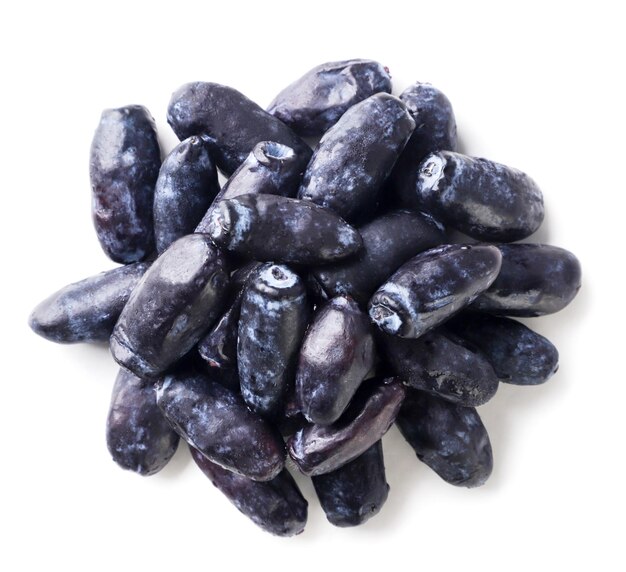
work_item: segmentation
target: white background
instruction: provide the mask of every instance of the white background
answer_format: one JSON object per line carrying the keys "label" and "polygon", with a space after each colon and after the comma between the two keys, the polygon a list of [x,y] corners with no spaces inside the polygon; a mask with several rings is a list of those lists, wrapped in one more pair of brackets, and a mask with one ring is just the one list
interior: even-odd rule
{"label": "white background", "polygon": [[[0,418],[3,447],[0,492],[0,569],[25,570],[389,570],[395,568],[422,570],[624,570],[624,400],[624,215],[624,27],[614,2],[462,2],[256,2],[249,6],[226,2],[167,3],[99,2],[6,2],[0,15],[1,129],[2,359]],[[396,94],[415,80],[429,81],[443,90],[454,104],[463,150],[524,169],[538,181],[546,196],[547,220],[535,239],[566,247],[579,256],[585,277],[577,300],[561,314],[533,321],[533,327],[556,342],[561,354],[561,370],[544,387],[505,387],[480,411],[492,438],[496,470],[484,488],[469,491],[448,486],[418,461],[394,428],[384,440],[390,497],[381,514],[359,529],[336,529],[326,522],[309,483],[299,479],[310,504],[308,529],[295,539],[272,538],[242,517],[193,465],[184,446],[163,473],[147,479],[119,470],[109,458],[104,439],[104,425],[116,367],[104,347],[53,345],[34,335],[25,324],[33,305],[63,285],[113,266],[99,248],[90,220],[89,145],[102,108],[144,103],[156,118],[165,151],[176,141],[164,118],[170,93],[187,80],[210,80],[232,85],[265,106],[277,91],[319,62],[354,57],[375,58],[391,68]]]}

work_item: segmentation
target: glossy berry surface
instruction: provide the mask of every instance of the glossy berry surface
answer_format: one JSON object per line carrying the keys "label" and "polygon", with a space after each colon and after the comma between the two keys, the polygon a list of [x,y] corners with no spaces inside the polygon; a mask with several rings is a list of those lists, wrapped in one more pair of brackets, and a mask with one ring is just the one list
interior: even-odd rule
{"label": "glossy berry surface", "polygon": [[309,425],[295,433],[288,441],[289,454],[303,474],[314,476],[334,471],[362,454],[385,434],[395,419],[404,398],[405,390],[402,384],[393,379],[381,380],[372,380],[367,386],[361,389],[344,415],[332,425]]}
{"label": "glossy berry surface", "polygon": [[374,366],[376,357],[373,338],[367,316],[350,297],[338,296],[325,304],[317,311],[308,329],[301,349],[296,380],[296,397],[300,410],[310,422],[322,425],[328,425],[336,421],[346,408],[363,380]]}

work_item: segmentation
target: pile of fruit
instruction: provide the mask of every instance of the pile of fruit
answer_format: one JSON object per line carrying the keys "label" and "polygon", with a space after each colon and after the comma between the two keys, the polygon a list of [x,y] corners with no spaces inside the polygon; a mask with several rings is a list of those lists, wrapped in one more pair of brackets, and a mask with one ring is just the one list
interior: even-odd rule
{"label": "pile of fruit", "polygon": [[[471,487],[483,484],[492,472],[492,453],[488,435],[475,408],[492,398],[501,382],[530,386],[545,382],[558,368],[558,352],[548,340],[510,317],[542,316],[563,309],[580,289],[581,267],[573,254],[555,246],[513,243],[535,233],[544,218],[543,194],[532,179],[516,169],[456,152],[456,125],[452,107],[442,92],[428,84],[416,83],[395,98],[388,70],[373,60],[353,60],[319,65],[279,93],[266,111],[234,89],[214,83],[190,82],[173,94],[166,117],[181,142],[162,162],[154,121],[145,107],[131,106],[104,111],[92,143],[90,165],[95,230],[106,254],[121,266],[63,288],[37,306],[29,320],[34,332],[59,343],[106,341],[121,368],[114,386],[106,434],[109,451],[119,466],[147,476],[160,471],[172,457],[182,436],[198,466],[245,515],[272,534],[291,536],[304,530],[308,505],[285,466],[287,453],[301,472],[310,477],[329,522],[341,527],[361,524],[380,511],[388,495],[381,439],[394,421],[419,458],[450,484]],[[314,150],[301,138],[322,136]],[[228,178],[220,189],[217,168]]]}

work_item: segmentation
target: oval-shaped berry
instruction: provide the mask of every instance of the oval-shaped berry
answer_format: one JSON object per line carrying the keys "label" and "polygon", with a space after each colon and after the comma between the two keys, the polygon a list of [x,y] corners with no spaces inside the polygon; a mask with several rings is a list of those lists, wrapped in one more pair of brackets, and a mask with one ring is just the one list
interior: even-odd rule
{"label": "oval-shaped berry", "polygon": [[445,327],[473,345],[482,353],[492,366],[500,381],[517,385],[537,385],[545,382],[557,371],[559,356],[557,349],[549,340],[515,320],[474,312],[463,312],[446,323]]}
{"label": "oval-shaped berry", "polygon": [[445,335],[439,330],[425,334],[417,339],[403,339],[396,336],[381,336],[384,354],[392,371],[410,387],[438,395],[440,397],[465,406],[476,406],[484,404],[494,396],[498,388],[498,378],[490,362],[479,352],[464,345],[462,341],[451,334]]}
{"label": "oval-shaped berry", "polygon": [[223,310],[228,298],[229,277],[223,257],[204,235],[190,234],[177,240],[156,260],[133,292],[118,320],[110,340],[112,355],[118,363],[142,378],[155,378],[190,351]]}
{"label": "oval-shaped berry", "polygon": [[406,261],[421,252],[446,242],[446,238],[443,228],[427,214],[399,210],[391,212],[377,218],[358,229],[363,241],[363,249],[353,258],[337,263],[316,268],[311,271],[312,276],[326,296],[349,295],[361,305],[365,306],[377,288],[395,272]]}
{"label": "oval-shaped berry", "polygon": [[370,60],[355,59],[342,61],[325,63],[315,67],[280,92],[268,107],[268,112],[278,118],[302,136],[312,136],[321,135],[336,123],[351,106],[379,92],[391,93],[391,78],[387,69],[377,62]]}
{"label": "oval-shaped berry", "polygon": [[320,141],[306,170],[298,197],[331,209],[349,222],[371,214],[377,203],[380,189],[413,131],[415,124],[404,103],[394,96],[384,93],[379,93],[368,98],[350,108],[333,127],[328,130]]}
{"label": "oval-shaped berry", "polygon": [[253,411],[268,417],[275,417],[284,410],[289,391],[293,389],[298,353],[308,323],[309,307],[304,283],[298,275],[285,266],[267,263],[251,278],[244,290],[238,328],[237,357],[242,396]]}
{"label": "oval-shaped berry", "polygon": [[305,337],[300,354],[296,379],[296,396],[299,407],[304,416],[311,422],[323,425],[328,425],[336,421],[346,408],[365,377],[373,368],[375,361],[375,352],[374,343],[367,315],[361,311],[355,301],[345,296],[338,296],[328,302],[317,311]]}
{"label": "oval-shaped berry", "polygon": [[512,242],[529,236],[538,229],[544,218],[543,195],[536,183],[526,174],[516,169],[486,159],[470,157],[449,151],[439,151],[429,155],[422,161],[414,191],[414,204],[430,212],[444,223],[478,240]]}
{"label": "oval-shaped berry", "polygon": [[291,147],[299,158],[301,170],[305,168],[312,154],[311,148],[288,127],[278,119],[265,111],[255,103],[233,88],[215,83],[203,82],[194,82],[183,85],[173,94],[168,107],[167,119],[178,138],[182,140],[193,135],[206,135],[211,139],[212,153],[220,170],[229,176],[243,163],[256,144],[262,141],[273,141]]}
{"label": "oval-shaped berry", "polygon": [[502,268],[497,278],[486,292],[478,298],[471,308],[496,314],[523,317],[533,317],[554,313],[563,309],[574,299],[581,286],[581,266],[574,254],[562,248],[539,244],[497,245],[502,255]]}
{"label": "oval-shaped berry", "polygon": [[389,490],[386,478],[383,454],[382,441],[378,441],[354,460],[331,472],[313,477],[312,480],[317,496],[329,522],[336,526],[343,527],[356,526],[364,523],[379,512],[387,499]]}
{"label": "oval-shaped berry", "polygon": [[157,473],[169,462],[178,447],[179,437],[165,418],[157,405],[154,387],[124,369],[120,369],[114,385],[106,427],[106,435],[107,447],[115,462],[122,468],[136,472],[142,475],[151,475]]}
{"label": "oval-shaped berry", "polygon": [[460,406],[426,393],[417,391],[409,391],[397,417],[396,422],[403,436],[415,451],[418,458],[436,472],[442,479],[451,484],[470,488],[483,485],[491,474],[493,466],[492,449],[487,432],[475,408]]}
{"label": "oval-shaped berry", "polygon": [[48,340],[59,343],[94,342],[108,342],[117,320],[132,292],[149,266],[147,263],[134,263],[103,272],[64,287],[43,301],[34,309],[29,318],[29,325],[34,332]]}
{"label": "oval-shaped berry", "polygon": [[375,293],[369,303],[370,318],[386,333],[409,338],[417,338],[453,315],[469,304],[492,284],[499,272],[502,258],[499,250],[495,246],[481,245],[445,245],[419,254],[406,263],[386,282]]}
{"label": "oval-shaped berry", "polygon": [[334,213],[311,202],[271,195],[244,195],[234,199],[221,201],[216,204],[206,231],[217,246],[250,259],[308,265],[330,263],[353,255],[363,247],[359,232]]}
{"label": "oval-shaped berry", "polygon": [[275,478],[284,468],[285,448],[281,436],[260,417],[249,410],[242,398],[205,374],[178,371],[160,378],[157,384],[157,403],[163,413],[182,438],[213,462],[229,470],[255,480],[266,481]]}
{"label": "oval-shaped berry", "polygon": [[104,110],[92,141],[90,156],[90,176],[92,192],[92,215],[97,235],[104,252],[115,262],[130,263],[142,260],[154,252],[153,209],[154,191],[161,163],[160,151],[154,120],[145,107],[136,105]]}
{"label": "oval-shaped berry", "polygon": [[156,184],[154,199],[154,228],[157,251],[160,254],[176,240],[184,235],[192,233],[220,190],[215,166],[209,152],[209,146],[206,137],[192,136],[175,147],[162,164]]}
{"label": "oval-shaped berry", "polygon": [[268,481],[259,482],[225,469],[212,462],[196,449],[190,447],[191,455],[196,464],[211,481],[215,487],[221,491],[236,508],[258,526],[271,534],[286,537],[300,534],[304,529],[307,520],[308,504],[293,478],[287,470],[283,470],[275,477]]}

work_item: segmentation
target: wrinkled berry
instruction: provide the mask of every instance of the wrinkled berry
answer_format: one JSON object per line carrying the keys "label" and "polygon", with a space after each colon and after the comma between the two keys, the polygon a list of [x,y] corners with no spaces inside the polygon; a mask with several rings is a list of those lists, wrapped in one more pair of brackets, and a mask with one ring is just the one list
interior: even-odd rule
{"label": "wrinkled berry", "polygon": [[440,397],[465,406],[477,406],[485,403],[494,396],[498,388],[498,378],[492,366],[483,354],[463,344],[462,340],[455,337],[451,334],[444,335],[440,329],[426,333],[418,339],[405,339],[395,336],[380,335],[385,357],[393,373],[410,387],[438,395]]}
{"label": "wrinkled berry", "polygon": [[362,387],[342,417],[332,425],[310,425],[300,430],[288,440],[289,454],[303,473],[310,476],[314,476],[334,471],[362,454],[382,437],[393,423],[404,398],[405,390],[402,384],[394,379],[386,380],[371,380],[366,387]]}
{"label": "wrinkled berry", "polygon": [[388,71],[380,63],[370,60],[355,59],[342,61],[325,63],[315,67],[280,92],[268,107],[268,112],[281,120],[299,134],[305,136],[321,135],[336,123],[350,107],[372,95],[379,92],[391,93],[391,79]]}
{"label": "wrinkled berry", "polygon": [[310,147],[277,118],[267,113],[255,103],[233,88],[215,83],[203,82],[196,82],[183,85],[173,94],[168,107],[167,119],[179,139],[183,140],[193,135],[207,135],[211,143],[212,153],[220,170],[229,176],[243,163],[256,144],[262,141],[273,141],[291,147],[299,158],[301,170],[305,168],[312,154]]}

